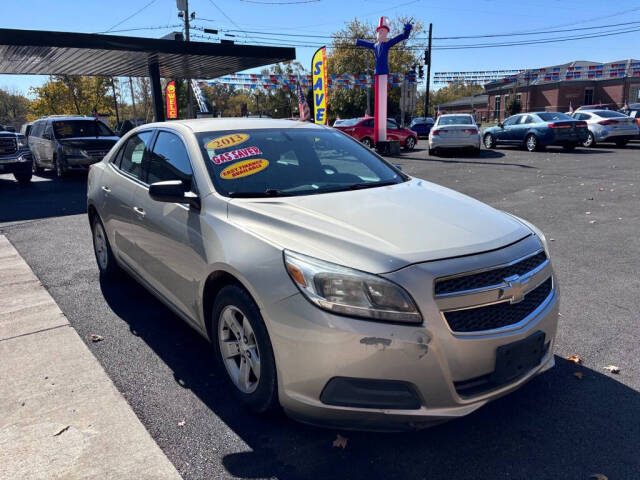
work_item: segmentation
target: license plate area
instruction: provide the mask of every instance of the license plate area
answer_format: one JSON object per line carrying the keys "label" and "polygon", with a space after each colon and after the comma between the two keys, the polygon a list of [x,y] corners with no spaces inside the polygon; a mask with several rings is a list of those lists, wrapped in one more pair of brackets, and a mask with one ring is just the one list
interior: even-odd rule
{"label": "license plate area", "polygon": [[544,348],[545,336],[543,331],[538,331],[524,339],[498,347],[496,350],[496,360],[495,369],[491,376],[491,382],[498,385],[506,383],[515,379],[525,374],[540,363],[545,352]]}

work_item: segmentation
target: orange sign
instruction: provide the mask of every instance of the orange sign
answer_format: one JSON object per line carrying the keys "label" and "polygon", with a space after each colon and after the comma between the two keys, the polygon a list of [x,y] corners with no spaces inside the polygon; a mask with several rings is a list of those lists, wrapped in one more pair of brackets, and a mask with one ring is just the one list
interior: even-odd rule
{"label": "orange sign", "polygon": [[166,100],[167,119],[178,119],[178,114],[177,99],[176,92],[175,81],[171,81],[167,83],[165,95]]}
{"label": "orange sign", "polygon": [[223,149],[238,145],[244,142],[250,138],[248,134],[244,133],[234,133],[223,136],[215,138],[209,141],[206,145],[206,149]]}
{"label": "orange sign", "polygon": [[266,159],[251,159],[237,162],[227,167],[220,173],[220,177],[227,180],[230,180],[243,177],[257,173],[268,167],[269,163]]}

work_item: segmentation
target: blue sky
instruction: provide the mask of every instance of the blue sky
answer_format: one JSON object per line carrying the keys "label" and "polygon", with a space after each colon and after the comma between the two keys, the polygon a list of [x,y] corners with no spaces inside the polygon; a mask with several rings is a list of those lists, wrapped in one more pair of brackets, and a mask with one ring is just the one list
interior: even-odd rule
{"label": "blue sky", "polygon": [[[640,21],[640,0],[602,1],[598,0],[451,0],[447,2],[426,0],[296,0],[303,3],[283,5],[272,4],[294,0],[190,0],[190,9],[196,12],[196,25],[213,28],[308,35],[327,35],[343,26],[345,22],[354,18],[376,21],[380,15],[392,16],[404,14],[434,25],[434,37],[529,31],[554,28],[579,28],[626,22]],[[35,29],[82,32],[99,32],[147,27],[162,27],[149,30],[140,30],[118,33],[124,35],[159,37],[180,27],[166,27],[179,24],[175,0],[156,0],[141,12],[126,19],[152,0],[22,0],[3,3],[3,28]],[[531,68],[576,60],[609,61],[640,57],[640,31],[634,33],[553,44],[468,50],[443,50],[432,53],[433,71],[462,71]],[[29,87],[42,84],[47,77],[0,75],[0,87],[12,89],[27,93]],[[316,47],[295,47],[298,60],[307,65]],[[290,36],[291,41],[298,43],[318,43],[321,39]],[[478,40],[441,40],[433,44],[473,43]],[[271,36],[260,34],[246,34],[255,37],[252,41],[262,43]],[[552,38],[565,35],[561,33],[545,35]],[[491,42],[504,40],[490,38],[481,41]]]}

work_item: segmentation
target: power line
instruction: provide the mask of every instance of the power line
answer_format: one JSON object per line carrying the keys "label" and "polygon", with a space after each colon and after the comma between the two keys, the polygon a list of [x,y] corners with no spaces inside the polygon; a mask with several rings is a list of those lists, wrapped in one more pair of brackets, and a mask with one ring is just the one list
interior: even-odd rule
{"label": "power line", "polygon": [[121,21],[117,23],[109,29],[101,33],[106,33],[111,31],[117,27],[135,16],[147,8],[154,3],[155,3],[156,0],[152,0],[149,2],[144,6],[132,14]]}
{"label": "power line", "polygon": [[146,30],[159,30],[171,28],[181,27],[183,25],[177,24],[172,25],[158,26],[143,27],[139,27],[126,29],[113,30],[102,32],[94,32],[97,33],[115,33],[126,32]]}
{"label": "power line", "polygon": [[233,25],[242,32],[246,34],[237,23],[230,18],[224,11],[225,10],[220,9],[217,5],[213,0],[209,0],[209,1],[226,19]]}

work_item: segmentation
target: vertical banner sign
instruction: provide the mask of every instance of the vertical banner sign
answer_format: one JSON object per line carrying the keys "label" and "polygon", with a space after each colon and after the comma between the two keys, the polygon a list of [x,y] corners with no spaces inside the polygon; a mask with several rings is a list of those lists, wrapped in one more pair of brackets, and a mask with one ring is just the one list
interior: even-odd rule
{"label": "vertical banner sign", "polygon": [[322,47],[315,52],[312,58],[312,86],[314,113],[314,122],[317,124],[327,124],[327,92],[328,88],[327,81],[327,70],[326,47]]}
{"label": "vertical banner sign", "polygon": [[167,119],[178,119],[178,112],[176,92],[175,81],[171,81],[167,83],[165,95],[166,103]]}

